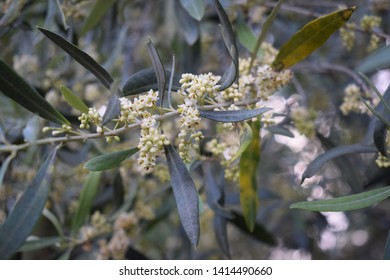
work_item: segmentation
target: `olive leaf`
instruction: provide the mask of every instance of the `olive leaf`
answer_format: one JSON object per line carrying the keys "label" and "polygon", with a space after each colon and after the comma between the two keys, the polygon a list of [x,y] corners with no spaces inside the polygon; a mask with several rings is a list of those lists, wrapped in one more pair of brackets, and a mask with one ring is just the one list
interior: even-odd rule
{"label": "olive leaf", "polygon": [[171,184],[175,198],[180,219],[184,229],[192,245],[196,247],[198,243],[200,231],[199,216],[199,205],[198,194],[195,185],[185,164],[172,146],[167,144],[164,148],[167,160],[168,169],[170,174]]}
{"label": "olive leaf", "polygon": [[223,38],[226,48],[230,57],[232,61],[229,67],[220,80],[219,83],[220,86],[219,89],[221,91],[231,86],[235,82],[237,81],[239,73],[239,67],[238,52],[236,42],[231,24],[227,15],[225,11],[222,6],[218,0],[213,0],[214,4],[221,24],[220,25],[221,34]]}
{"label": "olive leaf", "polygon": [[183,8],[195,19],[199,21],[201,20],[204,14],[205,6],[204,0],[180,0],[180,2]]}
{"label": "olive leaf", "polygon": [[390,67],[390,45],[388,45],[383,47],[376,50],[366,57],[363,61],[355,70],[358,72],[368,73]]}
{"label": "olive leaf", "polygon": [[49,193],[49,182],[53,168],[52,167],[57,150],[57,147],[49,154],[41,166],[32,182],[28,186],[16,204],[4,223],[0,226],[0,259],[8,259],[12,254],[16,252],[31,233],[34,227],[42,213]]}
{"label": "olive leaf", "polygon": [[41,27],[37,28],[48,38],[67,53],[74,59],[97,78],[98,78],[107,89],[110,89],[110,86],[113,81],[113,79],[109,73],[89,55],[73,44],[69,42],[61,36],[53,32],[48,30]]}
{"label": "olive leaf", "polygon": [[378,150],[374,147],[361,144],[353,144],[351,145],[346,145],[337,147],[329,150],[322,154],[318,156],[308,165],[306,169],[303,173],[301,183],[306,179],[311,177],[325,164],[329,161],[337,157],[348,154],[355,153],[374,153]]}
{"label": "olive leaf", "polygon": [[[145,69],[138,72],[132,75],[131,77],[127,79],[122,89],[122,96],[134,95],[149,91],[150,89],[154,90],[158,90],[158,83],[154,68],[149,69]],[[173,76],[172,90],[175,91],[179,90],[181,86],[180,82],[179,84],[180,76]],[[165,71],[165,76],[171,76],[171,72],[166,70]]]}
{"label": "olive leaf", "polygon": [[84,184],[82,191],[81,190],[78,206],[74,216],[73,216],[71,228],[71,236],[75,236],[80,228],[86,221],[90,213],[93,201],[97,193],[100,181],[101,172],[91,172],[88,176]]}
{"label": "olive leaf", "polygon": [[99,23],[104,15],[111,7],[115,2],[115,0],[96,0],[94,4],[88,15],[80,32],[80,36],[84,36],[85,34]]}
{"label": "olive leaf", "polygon": [[251,127],[248,123],[244,123],[241,134],[240,141],[240,146],[238,150],[234,156],[227,162],[228,166],[232,163],[243,154],[243,153],[248,147],[252,141],[253,137],[253,133]]}
{"label": "olive leaf", "polygon": [[302,209],[307,210],[314,211],[329,212],[346,211],[355,210],[371,206],[389,197],[390,197],[390,187],[384,187],[364,192],[357,194],[349,195],[331,199],[312,201],[308,201],[295,203],[290,206],[290,208]]}
{"label": "olive leaf", "polygon": [[113,168],[118,166],[122,163],[121,162],[130,157],[134,154],[140,150],[136,147],[126,150],[118,151],[98,156],[88,161],[83,167],[91,171],[101,171]]}
{"label": "olive leaf", "polygon": [[290,67],[305,58],[318,48],[323,45],[332,34],[344,25],[346,21],[350,18],[356,7],[351,7],[346,9],[340,10],[318,18],[310,22],[292,36],[280,49],[272,65],[275,71],[279,71]]}
{"label": "olive leaf", "polygon": [[149,57],[151,58],[157,80],[157,84],[159,95],[157,106],[162,106],[164,97],[164,93],[166,88],[166,74],[165,70],[158,53],[154,45],[150,39],[149,40],[147,46]]}
{"label": "olive leaf", "polygon": [[61,86],[60,89],[62,95],[67,103],[72,107],[80,111],[80,112],[88,114],[88,110],[89,110],[88,106],[76,95],[68,88],[64,86]]}
{"label": "olive leaf", "polygon": [[69,124],[69,121],[60,113],[55,109],[34,89],[20,76],[9,66],[0,58],[0,91],[7,96],[26,109],[50,121],[60,124]]}
{"label": "olive leaf", "polygon": [[240,196],[240,200],[241,206],[247,226],[250,231],[253,231],[256,223],[256,219],[259,203],[257,191],[257,180],[256,176],[257,174],[256,170],[258,165],[260,161],[260,122],[253,122],[251,125],[251,129],[253,132],[253,136],[251,141],[249,145],[246,150],[242,153],[239,165],[239,174]]}
{"label": "olive leaf", "polygon": [[210,111],[202,110],[199,112],[201,117],[220,122],[228,123],[231,122],[239,122],[253,118],[266,112],[272,110],[271,108],[256,108],[258,109],[247,110],[215,111]]}

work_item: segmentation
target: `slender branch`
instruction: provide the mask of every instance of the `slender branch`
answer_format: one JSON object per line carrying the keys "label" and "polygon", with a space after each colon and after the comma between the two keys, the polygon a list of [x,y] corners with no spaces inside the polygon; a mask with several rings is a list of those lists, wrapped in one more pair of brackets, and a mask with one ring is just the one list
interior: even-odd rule
{"label": "slender branch", "polygon": [[[310,10],[286,4],[285,4],[281,6],[281,10],[295,13],[311,17],[316,18],[323,16],[324,15]],[[364,33],[371,33],[380,37],[387,41],[389,41],[390,39],[390,35],[385,33],[380,30],[376,29],[367,31],[362,28],[361,27],[356,25],[357,26],[353,27],[345,26],[346,28]],[[278,4],[275,2],[265,2],[264,5],[271,8],[275,7]]]}
{"label": "slender branch", "polygon": [[[102,133],[88,133],[80,135],[74,136],[70,136],[68,135],[60,137],[53,137],[42,139],[32,142],[27,142],[22,144],[14,145],[0,145],[0,152],[12,152],[22,150],[34,145],[41,145],[58,143],[62,143],[82,141],[86,141],[92,139],[96,139],[105,137],[109,136],[113,136],[124,133],[125,131],[140,127],[141,123],[139,122],[137,123],[131,124],[123,127]],[[197,108],[200,110],[212,110],[216,108],[226,107],[234,103],[232,102],[223,103],[212,105],[206,105]],[[159,116],[155,120],[159,121],[173,117],[179,115],[179,111],[175,110]],[[248,100],[235,103],[235,105],[240,106],[253,104],[257,102],[257,99]]]}
{"label": "slender branch", "polygon": [[356,73],[347,67],[343,65],[334,64],[328,63],[320,63],[316,64],[307,62],[301,62],[301,63],[294,67],[294,70],[302,72],[307,70],[320,72],[329,71],[335,71],[343,73],[349,76],[356,81],[361,88],[366,92],[370,92],[367,86],[361,77]]}

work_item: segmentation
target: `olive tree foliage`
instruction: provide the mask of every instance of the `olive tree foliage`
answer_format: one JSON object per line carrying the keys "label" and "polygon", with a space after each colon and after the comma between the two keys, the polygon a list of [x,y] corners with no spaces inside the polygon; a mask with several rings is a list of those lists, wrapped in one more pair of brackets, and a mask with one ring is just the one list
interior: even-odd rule
{"label": "olive tree foliage", "polygon": [[390,110],[389,67],[390,63],[388,1],[372,0],[348,6],[338,1],[226,1],[182,0],[154,1],[43,1],[6,1],[0,5],[0,258],[92,259],[287,258],[389,258],[388,226],[389,221],[388,199],[390,195],[388,169]]}

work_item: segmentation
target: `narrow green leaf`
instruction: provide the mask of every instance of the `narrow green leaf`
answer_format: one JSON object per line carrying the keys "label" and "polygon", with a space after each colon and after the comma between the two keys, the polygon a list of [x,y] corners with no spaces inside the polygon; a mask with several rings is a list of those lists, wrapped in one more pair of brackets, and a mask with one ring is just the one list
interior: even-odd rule
{"label": "narrow green leaf", "polygon": [[171,144],[164,146],[171,183],[177,206],[180,219],[184,229],[192,245],[196,247],[198,243],[200,234],[199,211],[199,205],[198,194],[195,185],[185,164],[172,146]]}
{"label": "narrow green leaf", "polygon": [[61,242],[62,238],[60,237],[42,237],[44,238],[39,238],[30,240],[26,240],[22,246],[22,247],[17,251],[22,252],[34,251],[42,249],[52,246],[53,246]]}
{"label": "narrow green leaf", "polygon": [[149,39],[147,46],[149,57],[151,58],[157,80],[157,84],[159,95],[158,103],[157,104],[158,106],[162,106],[164,97],[164,93],[166,88],[166,74],[165,70],[158,53],[157,50],[151,40]]}
{"label": "narrow green leaf", "polygon": [[82,225],[87,221],[92,205],[94,199],[97,193],[100,181],[101,172],[91,172],[88,176],[84,184],[82,191],[81,191],[77,209],[72,221],[71,230],[71,236],[75,236]]}
{"label": "narrow green leaf", "polygon": [[81,99],[76,95],[68,88],[64,86],[62,86],[60,87],[61,93],[68,104],[72,107],[78,110],[83,113],[85,113],[87,114],[89,109]]}
{"label": "narrow green leaf", "polygon": [[282,4],[284,0],[279,0],[268,17],[267,18],[263,25],[261,32],[257,40],[251,56],[250,66],[249,67],[249,71],[250,71],[253,65],[255,59],[259,51],[261,44],[264,40],[276,16],[279,11]]}
{"label": "narrow green leaf", "polygon": [[278,71],[288,68],[305,58],[315,50],[325,43],[330,36],[336,31],[343,26],[346,21],[350,18],[356,7],[353,7],[337,11],[327,15],[318,18],[310,22],[292,36],[281,48],[273,63],[273,68]]}
{"label": "narrow green leaf", "polygon": [[241,134],[240,141],[240,146],[237,152],[228,162],[228,166],[241,156],[243,153],[248,147],[252,141],[253,137],[253,133],[251,128],[249,124],[248,123],[244,123]]}
{"label": "narrow green leaf", "polygon": [[[157,78],[155,72],[153,68],[145,69],[138,72],[134,74],[128,79],[126,81],[123,87],[122,92],[122,96],[134,95],[149,91],[150,89],[154,90],[158,90]],[[180,82],[179,84],[180,76],[175,75],[173,79],[172,90],[177,91],[181,86]],[[166,71],[165,76],[171,76],[171,71]]]}
{"label": "narrow green leaf", "polygon": [[390,260],[390,231],[389,231],[385,247],[384,254],[384,260]]}
{"label": "narrow green leaf", "polygon": [[340,146],[329,150],[315,158],[307,167],[305,171],[303,172],[301,184],[307,178],[311,178],[324,164],[333,159],[340,156],[349,154],[354,153],[374,153],[378,151],[375,147],[359,144],[355,144],[351,145]]}
{"label": "narrow green leaf", "polygon": [[262,224],[258,223],[255,224],[254,227],[253,231],[249,231],[247,227],[245,218],[239,213],[238,213],[234,211],[233,210],[234,218],[230,220],[227,220],[234,225],[242,231],[259,241],[269,245],[276,245],[277,243],[275,239],[271,233],[267,231],[267,230]]}
{"label": "narrow green leaf", "polygon": [[97,78],[98,78],[107,89],[110,89],[110,86],[113,81],[113,79],[107,71],[90,56],[79,48],[73,44],[69,42],[61,36],[53,32],[43,28],[39,27],[37,28],[48,38],[67,53],[80,64]]}
{"label": "narrow green leaf", "polygon": [[205,6],[204,0],[180,0],[180,2],[183,8],[195,19],[199,21],[201,20],[204,14]]}
{"label": "narrow green leaf", "polygon": [[65,236],[63,232],[61,223],[58,219],[51,211],[46,208],[44,208],[42,214],[50,221],[57,231],[57,232],[62,239],[64,239]]}
{"label": "narrow green leaf", "polygon": [[361,193],[345,196],[332,199],[313,201],[308,201],[295,203],[290,206],[290,208],[302,209],[307,210],[313,211],[330,212],[334,212],[355,210],[368,207],[373,205],[389,197],[390,197],[390,187],[384,187]]}
{"label": "narrow green leaf", "polygon": [[127,150],[119,151],[118,151],[98,156],[88,161],[83,167],[91,171],[101,171],[113,168],[118,166],[122,163],[121,162],[128,158],[140,150],[136,147]]}
{"label": "narrow green leaf", "polygon": [[390,45],[387,45],[377,50],[366,57],[363,61],[356,69],[357,72],[369,73],[375,71],[383,69],[388,68],[390,67]]}
{"label": "narrow green leaf", "polygon": [[42,212],[49,193],[49,182],[53,164],[57,149],[54,149],[48,156],[41,166],[32,182],[28,186],[10,214],[0,228],[0,259],[8,259],[11,255],[17,251],[29,235],[30,235]]}
{"label": "narrow green leaf", "polygon": [[237,27],[237,38],[241,45],[245,47],[248,51],[253,52],[254,49],[256,44],[256,37],[250,28],[241,20],[242,21],[239,21],[236,27]]}
{"label": "narrow green leaf", "polygon": [[200,116],[208,119],[220,122],[228,123],[231,122],[239,122],[253,118],[266,112],[271,110],[271,108],[259,108],[255,109],[249,110],[215,111],[211,111],[201,110],[200,112]]}
{"label": "narrow green leaf", "polygon": [[115,0],[97,0],[92,8],[81,30],[80,35],[80,36],[84,36],[85,34],[99,23],[104,15],[111,7],[115,2]]}
{"label": "narrow green leaf", "polygon": [[17,103],[33,113],[38,115],[50,121],[61,124],[69,124],[68,120],[48,103],[38,92],[34,89],[20,76],[0,58],[0,91],[8,97],[15,101]]}
{"label": "narrow green leaf", "polygon": [[250,125],[253,132],[252,140],[246,150],[242,153],[239,165],[239,174],[240,196],[240,201],[246,223],[249,230],[253,231],[256,223],[256,219],[259,202],[258,198],[257,189],[257,184],[256,173],[257,167],[260,161],[260,122],[254,122]]}
{"label": "narrow green leaf", "polygon": [[223,90],[231,86],[238,78],[239,71],[239,67],[238,52],[236,42],[231,24],[227,15],[225,11],[222,6],[218,0],[213,0],[214,4],[221,24],[220,23],[221,34],[223,38],[225,45],[229,55],[232,60],[232,62],[227,70],[223,75],[219,82],[220,87],[219,90]]}

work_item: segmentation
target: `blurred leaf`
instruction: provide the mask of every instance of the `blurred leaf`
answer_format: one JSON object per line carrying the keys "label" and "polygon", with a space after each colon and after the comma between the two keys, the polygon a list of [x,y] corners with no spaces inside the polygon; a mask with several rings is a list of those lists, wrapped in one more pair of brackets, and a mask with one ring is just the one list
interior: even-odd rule
{"label": "blurred leaf", "polygon": [[385,108],[387,112],[387,114],[390,114],[390,106],[388,103],[388,102],[385,97],[386,94],[390,94],[387,92],[390,91],[390,87],[387,89],[384,95],[381,94],[377,88],[366,75],[360,72],[359,73],[359,74],[365,81],[369,86],[372,90],[373,89],[376,94],[379,98],[384,109]]}
{"label": "blurred leaf", "polygon": [[232,62],[227,70],[223,75],[219,82],[220,86],[219,90],[221,91],[231,86],[238,79],[239,65],[238,54],[236,42],[231,24],[227,15],[222,6],[218,0],[213,0],[220,22],[221,35],[222,35],[226,48],[232,61]]}
{"label": "blurred leaf", "polygon": [[228,162],[228,166],[242,155],[243,153],[248,147],[252,141],[253,137],[253,133],[251,128],[249,124],[245,122],[243,125],[243,126],[240,139],[240,146],[237,152]]}
{"label": "blurred leaf", "polygon": [[85,161],[86,156],[87,157],[88,153],[91,148],[92,144],[92,142],[88,142],[85,144],[83,144],[81,149],[75,150],[73,151],[69,149],[65,146],[61,149],[58,151],[57,155],[60,160],[64,163],[72,166],[76,166]]}
{"label": "blurred leaf", "polygon": [[51,211],[46,208],[44,208],[42,214],[50,221],[57,231],[57,232],[62,239],[64,239],[65,236],[63,232],[61,223],[60,222],[57,218]]}
{"label": "blurred leaf", "polygon": [[68,120],[55,109],[34,89],[20,76],[0,58],[0,91],[8,97],[15,101],[17,103],[33,113],[38,115],[50,121],[60,124],[69,124]]}
{"label": "blurred leaf", "polygon": [[48,38],[67,53],[80,64],[97,78],[98,78],[107,89],[110,89],[110,86],[113,81],[113,79],[107,71],[90,56],[76,46],[69,42],[61,36],[44,28],[38,27],[39,30]]}
{"label": "blurred leaf", "polygon": [[386,119],[386,117],[382,115],[379,111],[380,110],[375,110],[367,101],[362,98],[360,98],[360,99],[373,115],[379,119],[377,120],[381,120],[380,121],[388,126],[390,126],[390,121]]}
{"label": "blurred leaf", "polygon": [[[157,78],[155,72],[153,68],[142,70],[132,75],[125,83],[122,90],[122,96],[134,95],[146,92],[150,90],[150,89],[154,90],[158,90]],[[172,87],[172,90],[177,91],[182,86],[179,82],[181,76],[174,76]],[[170,76],[171,72],[166,70],[165,73],[166,76]]]}
{"label": "blurred leaf", "polygon": [[81,99],[76,95],[68,88],[64,86],[62,86],[60,87],[61,93],[68,104],[72,107],[78,110],[83,113],[88,114],[89,109]]}
{"label": "blurred leaf", "polygon": [[85,35],[85,34],[99,23],[104,15],[111,7],[115,2],[115,0],[99,0],[95,1],[94,5],[90,11],[86,20],[80,32],[81,37]]}
{"label": "blurred leaf", "polygon": [[294,138],[294,134],[289,130],[284,127],[275,125],[276,126],[271,126],[266,128],[269,132],[276,135],[280,135],[292,138]]}
{"label": "blurred leaf", "polygon": [[118,166],[122,163],[121,162],[128,158],[140,150],[136,147],[127,150],[119,151],[118,151],[98,156],[88,161],[83,167],[91,171],[101,171],[113,168]]}
{"label": "blurred leaf", "polygon": [[[68,30],[69,26],[66,21],[66,18],[61,5],[59,2],[59,0],[56,0],[54,1],[60,15],[60,16],[62,23],[64,29],[67,30]],[[49,3],[52,2],[51,0]]]}
{"label": "blurred leaf", "polygon": [[3,188],[3,183],[4,177],[9,166],[9,165],[13,159],[14,159],[17,154],[15,151],[11,153],[6,159],[2,161],[0,169],[0,192]]}
{"label": "blurred leaf", "polygon": [[237,38],[241,45],[245,47],[248,51],[253,52],[254,49],[256,44],[256,37],[250,28],[241,20],[242,21],[239,21],[236,27],[237,29]]}
{"label": "blurred leaf", "polygon": [[241,206],[247,226],[249,231],[253,231],[256,223],[256,219],[259,202],[257,194],[257,187],[256,172],[260,159],[260,123],[258,122],[253,122],[251,126],[253,133],[252,141],[246,150],[242,153],[239,165],[239,175],[240,197]]}
{"label": "blurred leaf", "polygon": [[302,184],[304,180],[311,177],[326,163],[330,160],[340,156],[349,154],[354,153],[374,153],[378,151],[375,147],[358,144],[354,144],[352,145],[346,145],[337,147],[327,151],[324,153],[318,156],[308,165],[306,169],[303,173],[301,183]]}
{"label": "blurred leaf", "polygon": [[200,116],[208,119],[220,122],[228,123],[231,122],[239,122],[253,118],[266,112],[271,110],[271,108],[256,108],[258,109],[247,110],[243,110],[211,111],[201,110],[200,112]]}
{"label": "blurred leaf", "polygon": [[390,67],[390,45],[387,45],[377,50],[366,57],[363,61],[356,69],[357,72],[369,73],[371,72]]}
{"label": "blurred leaf", "polygon": [[390,187],[384,187],[365,192],[336,198],[332,199],[313,201],[308,201],[295,203],[290,206],[290,208],[302,209],[307,210],[313,211],[330,212],[347,211],[359,209],[368,207],[373,205],[389,197],[390,197]]}
{"label": "blurred leaf", "polygon": [[389,231],[385,247],[384,254],[384,260],[390,260],[390,231]]}
{"label": "blurred leaf", "polygon": [[75,236],[80,228],[87,220],[89,216],[91,209],[93,201],[97,193],[100,181],[101,172],[90,172],[87,178],[81,191],[77,209],[75,215],[73,216],[71,228],[71,236]]}
{"label": "blurred leaf", "polygon": [[215,173],[212,169],[211,162],[205,161],[202,165],[203,171],[205,175],[205,182],[206,188],[207,202],[212,210],[214,211],[216,215],[227,218],[232,218],[230,210],[224,207],[225,201],[224,203],[225,198],[224,189],[222,184],[218,183],[215,178]]}
{"label": "blurred leaf", "polygon": [[343,26],[346,21],[350,18],[356,7],[352,7],[346,9],[337,11],[327,15],[318,18],[310,22],[292,36],[281,48],[273,63],[273,67],[276,71],[280,71],[291,66],[304,59],[315,50],[325,43],[330,36],[336,31]]}
{"label": "blurred leaf", "polygon": [[196,247],[198,243],[200,231],[199,216],[199,207],[198,194],[194,183],[186,166],[180,157],[171,145],[164,146],[171,182],[171,184],[176,201],[177,206],[180,219],[184,229],[192,245]]}
{"label": "blurred leaf", "polygon": [[61,237],[44,237],[42,238],[34,239],[30,240],[26,240],[22,246],[18,251],[21,252],[33,251],[43,249],[47,247],[53,246],[61,242]]}
{"label": "blurred leaf", "polygon": [[157,106],[162,106],[164,97],[164,93],[166,88],[166,81],[165,70],[158,53],[154,45],[150,39],[149,40],[147,46],[149,57],[151,58],[157,80],[157,85],[159,94],[159,98],[157,102]]}
{"label": "blurred leaf", "polygon": [[230,222],[242,231],[246,233],[255,239],[261,242],[265,243],[269,245],[276,245],[277,243],[275,239],[272,234],[267,231],[263,226],[262,224],[258,223],[255,224],[253,230],[251,231],[247,228],[246,221],[244,217],[239,213],[238,213],[234,211],[233,210],[234,218],[230,220],[227,220]]}
{"label": "blurred leaf", "polygon": [[102,125],[105,125],[120,114],[120,101],[117,94],[113,94],[110,99],[107,105],[107,107],[102,119]]}
{"label": "blurred leaf", "polygon": [[217,214],[214,215],[213,224],[216,239],[218,243],[218,244],[225,256],[231,259],[230,249],[227,231],[227,219],[224,217]]}
{"label": "blurred leaf", "polygon": [[199,21],[201,20],[204,14],[205,6],[204,0],[180,0],[180,2],[183,8],[195,19]]}
{"label": "blurred leaf", "polygon": [[259,51],[261,44],[264,40],[279,10],[284,0],[279,0],[268,17],[267,18],[262,27],[261,33],[260,34],[257,40],[251,56],[250,64],[249,69],[251,70],[252,67],[255,59]]}
{"label": "blurred leaf", "polygon": [[5,221],[0,228],[0,259],[8,259],[12,254],[16,252],[31,233],[34,227],[42,213],[45,204],[49,193],[49,182],[53,167],[52,168],[57,149],[54,149],[47,157],[41,166],[31,184],[29,184],[24,192]]}
{"label": "blurred leaf", "polygon": [[176,18],[177,18],[179,26],[178,27],[180,31],[188,45],[193,46],[200,36],[199,23],[184,10],[181,5],[175,5]]}
{"label": "blurred leaf", "polygon": [[385,124],[381,122],[377,122],[375,126],[374,135],[374,142],[376,147],[381,154],[385,156],[387,155],[387,146],[386,142],[387,134],[387,128]]}

